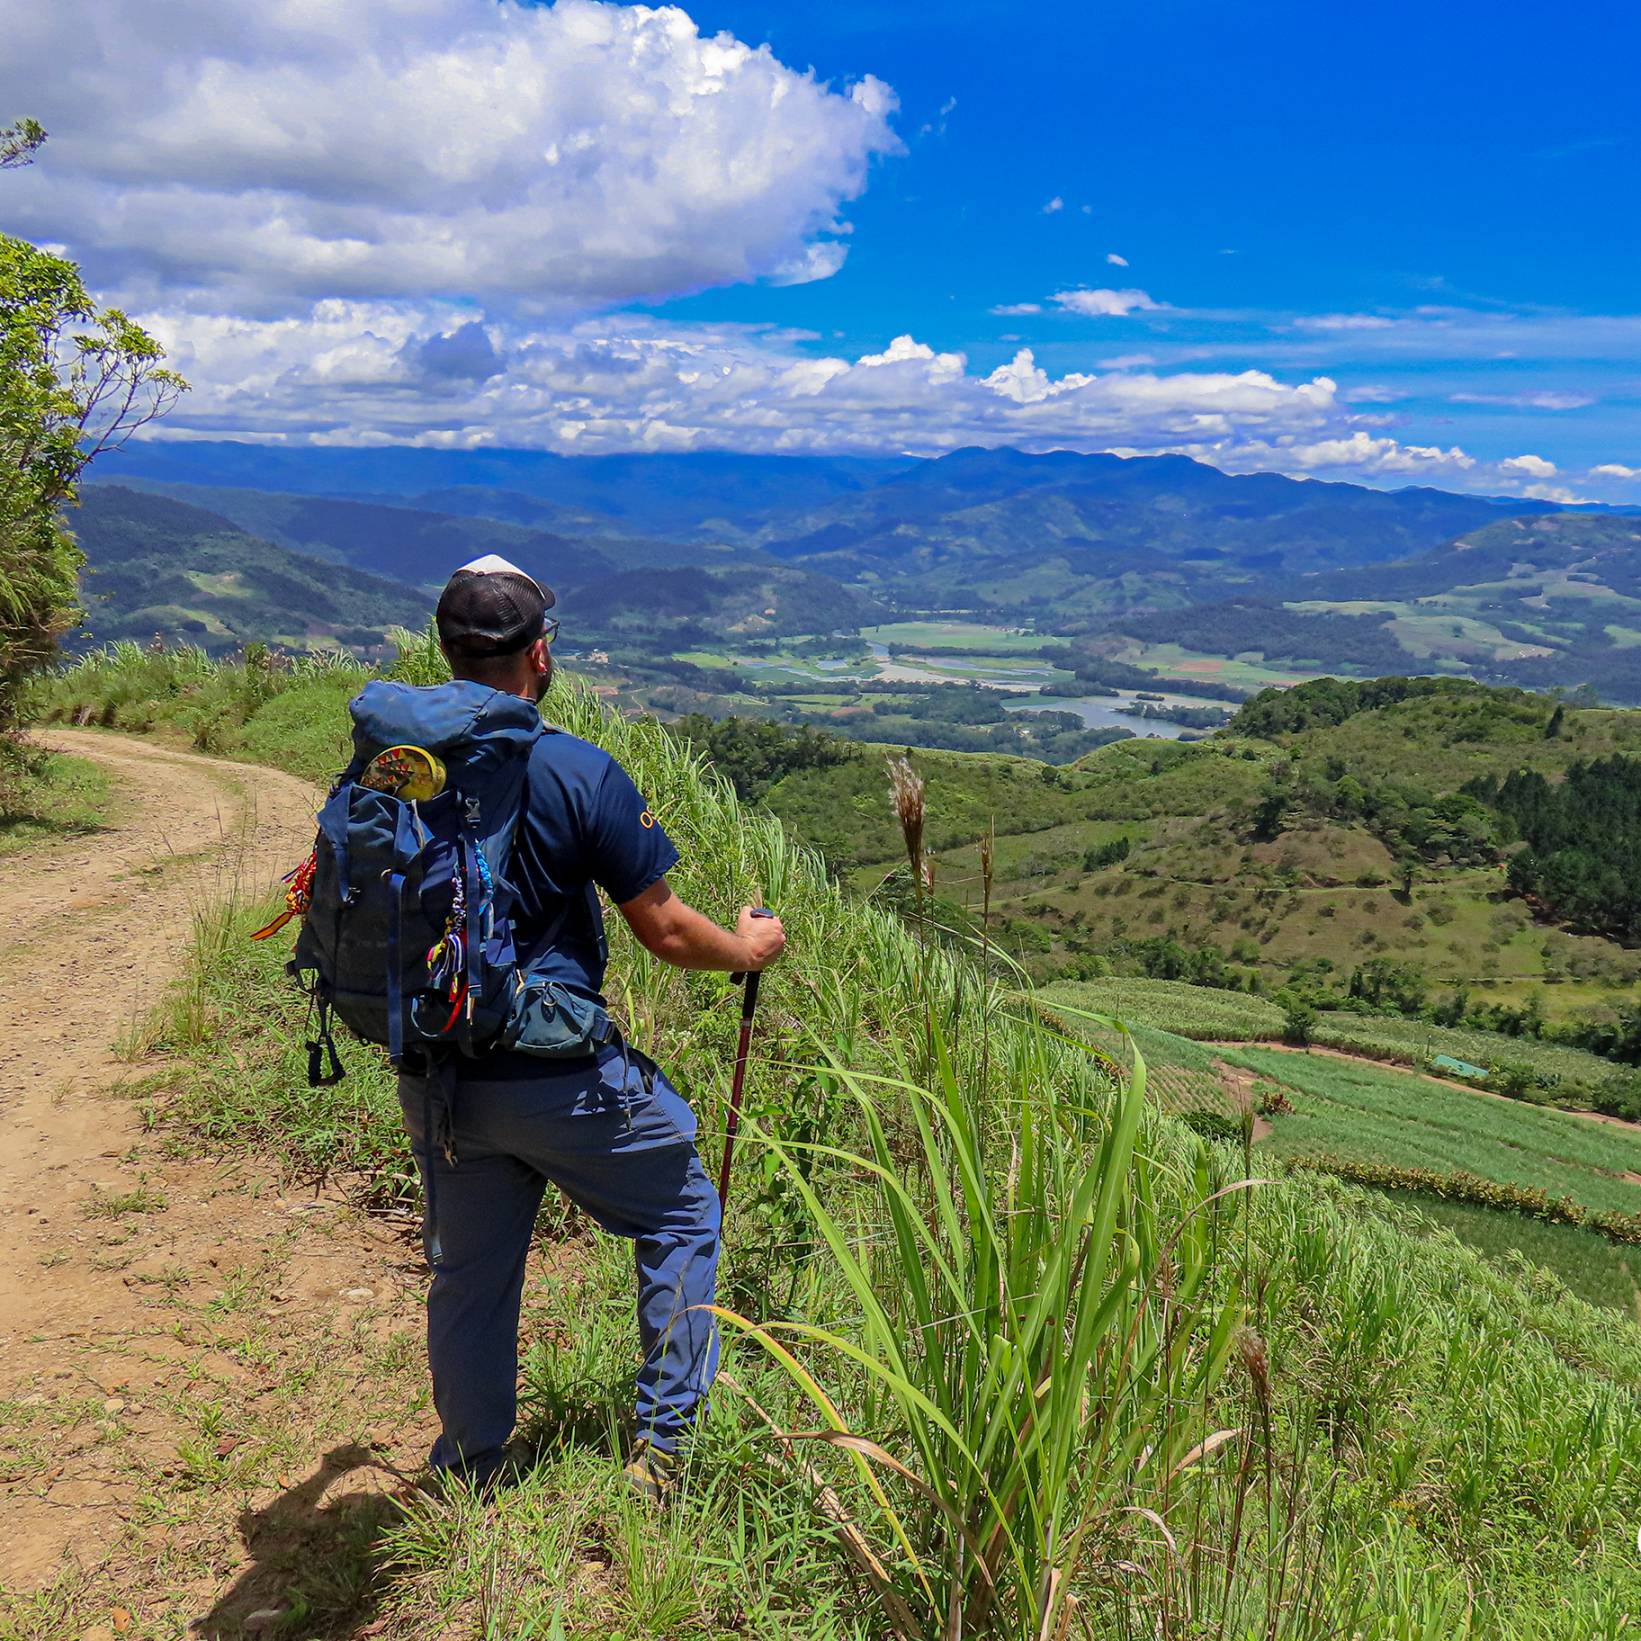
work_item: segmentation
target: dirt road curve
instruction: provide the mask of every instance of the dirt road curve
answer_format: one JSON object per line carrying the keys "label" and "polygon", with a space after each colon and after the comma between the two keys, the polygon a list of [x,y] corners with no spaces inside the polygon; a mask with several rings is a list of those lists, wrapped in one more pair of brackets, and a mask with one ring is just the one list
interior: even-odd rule
{"label": "dirt road curve", "polygon": [[0,1352],[19,1335],[82,1313],[86,1295],[63,1277],[42,1283],[27,1221],[49,1216],[98,1172],[93,1159],[119,1156],[136,1119],[128,1107],[111,1106],[104,1092],[123,1070],[111,1051],[116,1040],[151,1009],[187,947],[191,909],[230,888],[236,875],[248,885],[268,883],[298,857],[311,830],[313,793],[293,777],[93,734],[64,732],[43,737],[51,746],[94,758],[116,777],[116,794],[107,830],[0,863],[0,990],[7,1018],[0,1034],[0,1250]]}
{"label": "dirt road curve", "polygon": [[[367,1343],[415,1326],[415,1263],[401,1239],[349,1223],[337,1203],[285,1192],[275,1170],[181,1156],[142,1126],[139,1104],[116,1094],[116,1085],[165,1068],[117,1059],[112,1046],[150,1010],[183,962],[193,910],[235,886],[268,887],[307,850],[316,793],[294,777],[95,733],[55,732],[42,739],[104,765],[116,791],[105,829],[0,861],[0,1135],[0,1516],[7,1522],[0,1562],[0,1631],[72,1636],[131,1630],[132,1616],[100,1587],[118,1574],[130,1609],[143,1607],[152,1569],[164,1563],[168,1603],[180,1602],[205,1633],[236,1634],[247,1602],[258,1598],[250,1528],[201,1508],[167,1516],[157,1541],[140,1503],[204,1464],[215,1487],[251,1511],[260,1482],[296,1497],[291,1472],[318,1464],[309,1506],[326,1491],[325,1420],[294,1401],[274,1415],[255,1408],[286,1378],[302,1341],[345,1358],[326,1337],[339,1330]],[[230,1451],[255,1433],[262,1468],[244,1467],[238,1491]],[[222,1603],[226,1581],[238,1572],[246,1601]],[[40,1601],[22,1618],[6,1601]],[[194,1523],[194,1555],[176,1558]]]}
{"label": "dirt road curve", "polygon": [[[116,778],[116,796],[106,830],[0,863],[0,974],[5,1000],[5,1029],[0,1034],[0,1107],[9,1135],[0,1152],[0,1212],[15,1210],[21,1194],[10,1187],[69,1154],[80,1155],[87,1136],[107,1137],[108,1110],[102,1100],[85,1100],[118,1070],[109,1050],[116,1037],[151,1007],[188,941],[191,909],[241,883],[264,886],[286,871],[311,840],[314,794],[307,784],[287,775],[88,732],[60,732],[39,738],[56,748],[94,758]],[[0,1269],[0,1320],[12,1291],[9,1272]],[[66,1083],[70,1098],[55,1103]]]}

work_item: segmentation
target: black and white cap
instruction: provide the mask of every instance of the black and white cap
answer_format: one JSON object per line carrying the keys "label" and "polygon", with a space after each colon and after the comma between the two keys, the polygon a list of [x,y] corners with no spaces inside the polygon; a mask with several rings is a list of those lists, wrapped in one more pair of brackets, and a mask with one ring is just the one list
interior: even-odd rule
{"label": "black and white cap", "polygon": [[467,657],[499,656],[518,652],[545,635],[548,624],[547,613],[556,602],[554,592],[499,555],[487,554],[455,570],[437,604],[436,622],[440,640],[448,651]]}

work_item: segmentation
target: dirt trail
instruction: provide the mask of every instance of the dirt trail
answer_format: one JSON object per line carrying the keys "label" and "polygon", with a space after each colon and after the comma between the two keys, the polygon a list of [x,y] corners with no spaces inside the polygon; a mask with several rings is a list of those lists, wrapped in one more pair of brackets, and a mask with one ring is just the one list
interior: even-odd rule
{"label": "dirt trail", "polygon": [[337,1491],[379,1491],[394,1479],[386,1451],[412,1464],[426,1437],[414,1374],[384,1368],[417,1366],[419,1263],[405,1237],[350,1215],[338,1201],[286,1195],[273,1169],[191,1157],[144,1125],[141,1105],[116,1087],[165,1068],[118,1060],[112,1046],[149,1011],[184,961],[192,910],[236,886],[270,886],[310,842],[315,792],[291,776],[96,733],[56,732],[41,739],[104,765],[115,789],[105,828],[0,861],[0,990],[8,1013],[0,1042],[0,1370],[0,1629],[32,1637],[176,1634],[179,1615],[205,1635],[233,1635],[265,1625],[303,1531],[337,1504]]}

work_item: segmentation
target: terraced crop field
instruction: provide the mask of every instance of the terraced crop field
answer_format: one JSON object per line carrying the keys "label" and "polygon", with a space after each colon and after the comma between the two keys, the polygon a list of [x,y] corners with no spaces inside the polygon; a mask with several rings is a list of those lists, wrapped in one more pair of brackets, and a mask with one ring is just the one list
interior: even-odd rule
{"label": "terraced crop field", "polygon": [[1275,1119],[1273,1132],[1261,1144],[1279,1156],[1329,1156],[1408,1167],[1467,1172],[1485,1179],[1569,1197],[1591,1209],[1641,1213],[1641,1132],[1444,1085],[1389,1068],[1325,1057],[1254,1048],[1225,1056],[1289,1090],[1294,1110]]}
{"label": "terraced crop field", "polygon": [[1616,1245],[1594,1231],[1579,1227],[1541,1222],[1477,1205],[1439,1200],[1418,1194],[1392,1193],[1393,1197],[1430,1226],[1447,1231],[1503,1269],[1519,1271],[1523,1262],[1550,1272],[1581,1298],[1634,1316],[1641,1315],[1641,1251]]}
{"label": "terraced crop field", "polygon": [[1588,1086],[1600,1084],[1620,1069],[1612,1062],[1581,1049],[1525,1037],[1515,1038],[1486,1031],[1441,1027],[1427,1022],[1404,1018],[1365,1016],[1335,1011],[1322,1014],[1313,1032],[1315,1041],[1373,1058],[1395,1059],[1410,1064],[1426,1064],[1437,1055],[1446,1055],[1492,1070],[1506,1063],[1520,1063],[1548,1077]]}
{"label": "terraced crop field", "polygon": [[1186,982],[1113,977],[1090,981],[1060,981],[1040,989],[1038,995],[1052,1007],[1056,1001],[1115,1017],[1130,1025],[1155,1027],[1179,1037],[1216,1040],[1277,1038],[1282,1033],[1284,1012],[1269,1000],[1240,992],[1192,985]]}

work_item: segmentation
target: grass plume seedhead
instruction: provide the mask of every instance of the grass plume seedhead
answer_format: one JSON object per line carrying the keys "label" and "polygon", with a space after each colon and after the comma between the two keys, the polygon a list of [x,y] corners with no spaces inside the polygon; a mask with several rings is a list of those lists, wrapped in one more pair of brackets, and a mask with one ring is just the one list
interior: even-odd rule
{"label": "grass plume seedhead", "polygon": [[914,882],[921,887],[926,881],[923,851],[923,840],[925,817],[925,781],[916,771],[906,756],[888,758],[888,770],[892,805],[901,829]]}
{"label": "grass plume seedhead", "polygon": [[1263,1414],[1268,1418],[1271,1404],[1271,1388],[1269,1355],[1265,1339],[1253,1328],[1243,1327],[1235,1336],[1235,1351],[1249,1379],[1250,1387]]}

